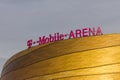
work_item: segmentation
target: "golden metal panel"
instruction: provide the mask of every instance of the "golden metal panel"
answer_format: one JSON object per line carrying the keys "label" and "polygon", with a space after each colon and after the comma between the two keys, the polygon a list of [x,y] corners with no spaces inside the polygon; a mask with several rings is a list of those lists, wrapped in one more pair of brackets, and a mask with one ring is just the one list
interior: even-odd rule
{"label": "golden metal panel", "polygon": [[5,64],[2,74],[2,79],[0,80],[108,80],[119,80],[120,78],[117,76],[120,75],[120,34],[112,34],[110,35],[106,35],[89,37],[72,39],[68,40],[58,41],[54,43],[44,44],[46,45],[37,46],[19,53],[14,56]]}

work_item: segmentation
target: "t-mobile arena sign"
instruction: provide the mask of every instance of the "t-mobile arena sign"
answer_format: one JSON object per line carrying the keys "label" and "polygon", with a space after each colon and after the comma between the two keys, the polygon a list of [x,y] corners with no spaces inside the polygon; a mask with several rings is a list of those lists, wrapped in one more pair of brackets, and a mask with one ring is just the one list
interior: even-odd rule
{"label": "t-mobile arena sign", "polygon": [[57,41],[66,39],[77,38],[85,37],[92,36],[103,35],[101,27],[95,27],[97,28],[93,27],[92,28],[88,27],[90,28],[84,28],[80,29],[72,30],[68,33],[64,34],[57,32],[53,34],[49,34],[49,36],[40,36],[37,41],[33,41],[32,39],[28,40],[27,43],[28,48],[30,48],[35,45],[39,45],[43,44]]}

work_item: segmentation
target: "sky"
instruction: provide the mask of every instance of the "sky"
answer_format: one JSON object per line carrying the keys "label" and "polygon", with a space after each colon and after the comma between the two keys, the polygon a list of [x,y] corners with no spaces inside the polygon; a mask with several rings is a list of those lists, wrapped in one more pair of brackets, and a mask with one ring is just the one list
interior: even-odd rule
{"label": "sky", "polygon": [[3,66],[6,61],[7,60],[12,56],[17,53],[25,49],[27,49],[26,42],[30,39],[37,40],[39,36],[47,35],[51,33],[52,34],[56,32],[63,33],[67,33],[71,30],[80,29],[84,27],[96,27],[101,26],[102,29],[104,34],[117,33],[119,33],[120,31],[120,0],[0,0],[0,73],[1,71]]}

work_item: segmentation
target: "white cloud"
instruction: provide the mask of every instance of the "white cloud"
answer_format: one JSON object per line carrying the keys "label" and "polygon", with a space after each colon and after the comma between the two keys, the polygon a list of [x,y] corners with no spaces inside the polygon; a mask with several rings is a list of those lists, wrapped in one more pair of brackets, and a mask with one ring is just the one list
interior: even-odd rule
{"label": "white cloud", "polygon": [[7,59],[3,58],[0,58],[0,75],[3,68],[3,64],[4,65]]}

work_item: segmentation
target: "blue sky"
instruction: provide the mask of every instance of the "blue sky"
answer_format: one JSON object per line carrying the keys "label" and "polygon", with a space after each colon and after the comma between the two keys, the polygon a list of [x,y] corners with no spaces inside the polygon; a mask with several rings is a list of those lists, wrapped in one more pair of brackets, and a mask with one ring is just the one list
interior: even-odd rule
{"label": "blue sky", "polygon": [[26,43],[28,39],[32,39],[37,40],[39,36],[46,35],[46,36],[50,33],[58,32],[63,33],[67,33],[71,30],[80,29],[84,27],[94,27],[101,26],[104,34],[115,33],[119,33],[120,31],[120,5],[120,1],[118,0],[0,0],[0,72],[2,69],[2,67],[6,60],[12,56],[16,53],[27,48]]}

